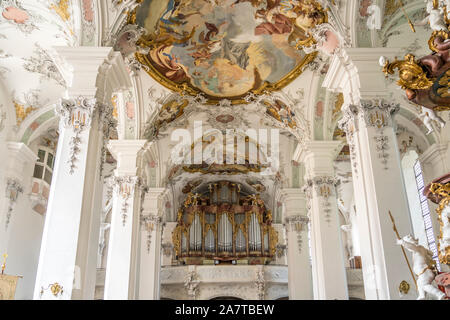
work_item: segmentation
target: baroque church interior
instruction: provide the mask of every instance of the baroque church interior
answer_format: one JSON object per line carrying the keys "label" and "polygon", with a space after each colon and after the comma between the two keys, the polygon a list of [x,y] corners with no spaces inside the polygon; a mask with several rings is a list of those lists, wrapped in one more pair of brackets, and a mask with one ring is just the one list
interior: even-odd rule
{"label": "baroque church interior", "polygon": [[221,299],[254,300],[447,300],[450,293],[450,1],[445,0],[0,0],[0,186],[0,300],[204,300]]}

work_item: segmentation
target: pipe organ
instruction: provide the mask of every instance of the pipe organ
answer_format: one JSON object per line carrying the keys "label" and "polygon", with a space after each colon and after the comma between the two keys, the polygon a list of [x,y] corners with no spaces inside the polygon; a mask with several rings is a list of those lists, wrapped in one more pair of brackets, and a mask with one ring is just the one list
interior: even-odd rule
{"label": "pipe organ", "polygon": [[207,191],[202,194],[196,193],[189,193],[183,205],[178,211],[177,225],[173,232],[173,242],[177,257],[180,262],[187,264],[201,264],[213,260],[227,261],[238,260],[246,260],[250,264],[265,264],[274,257],[278,236],[272,225],[272,216],[271,211],[267,210],[263,200],[256,194],[250,194],[242,192],[241,185],[226,181],[210,184]]}

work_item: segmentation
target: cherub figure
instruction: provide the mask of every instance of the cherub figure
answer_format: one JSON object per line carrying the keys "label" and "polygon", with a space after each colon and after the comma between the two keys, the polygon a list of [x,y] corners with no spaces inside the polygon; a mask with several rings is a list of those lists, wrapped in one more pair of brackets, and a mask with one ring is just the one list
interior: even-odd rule
{"label": "cherub figure", "polygon": [[377,30],[381,29],[381,23],[382,25],[381,18],[381,11],[379,6],[375,4],[371,4],[367,9],[368,17],[367,22],[367,26],[369,30]]}
{"label": "cherub figure", "polygon": [[436,273],[433,267],[434,260],[432,259],[433,253],[421,245],[418,244],[418,240],[410,235],[407,235],[401,239],[397,240],[397,244],[402,246],[413,254],[413,270],[417,277],[417,284],[419,295],[417,300],[426,300],[426,294],[433,296],[439,300],[445,299],[446,295],[432,284],[436,276]]}
{"label": "cherub figure", "polygon": [[419,117],[423,117],[423,122],[426,127],[429,131],[425,134],[427,135],[433,132],[434,130],[431,124],[433,122],[431,121],[436,121],[441,127],[442,128],[445,126],[446,122],[431,109],[422,106],[421,109],[422,110],[420,114],[419,113]]}
{"label": "cherub figure", "polygon": [[447,25],[446,25],[443,12],[442,9],[437,8],[436,10],[434,7],[433,0],[424,0],[427,2],[426,9],[428,15],[421,21],[413,23],[417,26],[423,26],[429,23],[432,30],[435,31],[448,31]]}

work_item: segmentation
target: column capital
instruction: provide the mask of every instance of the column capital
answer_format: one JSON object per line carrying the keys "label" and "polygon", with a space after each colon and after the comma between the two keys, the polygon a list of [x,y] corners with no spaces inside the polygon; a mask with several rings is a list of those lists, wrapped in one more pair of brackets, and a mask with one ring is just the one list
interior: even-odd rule
{"label": "column capital", "polygon": [[284,219],[284,225],[287,231],[294,231],[299,232],[307,229],[307,224],[308,224],[310,220],[307,216],[303,215],[292,215],[294,216],[289,216]]}
{"label": "column capital", "polygon": [[140,185],[141,182],[139,177],[134,175],[121,175],[119,176],[113,176],[109,179],[109,183],[112,187],[114,192],[115,192],[124,198],[125,198],[134,192],[135,188]]}
{"label": "column capital", "polygon": [[309,187],[325,185],[329,185],[334,187],[338,185],[340,182],[340,180],[335,177],[331,176],[316,176],[309,179],[307,179],[307,181],[306,185]]}
{"label": "column capital", "polygon": [[394,123],[392,117],[394,114],[400,110],[400,104],[393,101],[389,102],[383,99],[361,99],[361,119],[365,121],[366,126],[381,129],[387,126],[393,126]]}
{"label": "column capital", "polygon": [[338,178],[331,176],[316,176],[306,180],[306,184],[302,187],[309,201],[313,195],[313,190],[315,190],[318,196],[322,197],[326,199],[335,193],[335,187],[341,182]]}
{"label": "column capital", "polygon": [[387,101],[383,99],[375,98],[371,99],[361,99],[359,105],[348,105],[343,110],[343,117],[338,123],[339,129],[346,131],[347,136],[351,136],[355,132],[359,130],[359,119],[368,127],[373,127],[377,129],[382,129],[385,127],[394,125],[393,117],[400,109],[400,104],[394,101]]}
{"label": "column capital", "polygon": [[137,159],[139,151],[143,148],[147,141],[145,140],[111,140],[108,144],[108,148],[111,152],[113,156],[117,161],[116,176],[127,175],[136,175],[137,169]]}
{"label": "column capital", "polygon": [[57,104],[55,109],[56,113],[60,116],[60,120],[63,124],[65,128],[72,128],[76,131],[82,131],[86,128],[90,128],[94,114],[94,112],[97,106],[97,102],[95,98],[87,98],[82,96],[78,96],[78,97],[70,99],[61,99],[59,103]]}

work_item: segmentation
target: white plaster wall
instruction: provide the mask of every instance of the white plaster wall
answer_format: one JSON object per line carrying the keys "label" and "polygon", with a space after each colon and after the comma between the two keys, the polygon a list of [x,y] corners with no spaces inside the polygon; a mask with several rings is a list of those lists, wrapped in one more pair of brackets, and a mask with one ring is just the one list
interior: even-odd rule
{"label": "white plaster wall", "polygon": [[22,184],[24,193],[20,194],[14,207],[9,225],[10,231],[10,236],[7,250],[8,256],[6,274],[24,276],[19,280],[15,298],[18,300],[24,300],[32,299],[38,262],[44,223],[44,217],[32,210],[31,202],[29,196],[31,189],[31,177],[34,166],[34,162],[28,162],[23,173],[24,180]]}
{"label": "white plaster wall", "polygon": [[38,262],[44,223],[44,217],[37,213],[31,209],[31,204],[28,198],[29,188],[26,188],[24,193],[19,196],[18,202],[13,212],[10,224],[11,232],[11,236],[8,248],[8,257],[6,273],[13,275],[19,275],[24,277],[19,280],[15,298],[18,300],[29,300],[33,298],[33,294]]}

